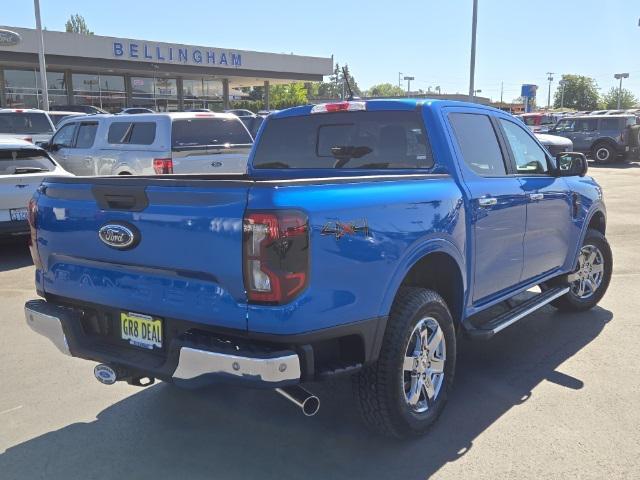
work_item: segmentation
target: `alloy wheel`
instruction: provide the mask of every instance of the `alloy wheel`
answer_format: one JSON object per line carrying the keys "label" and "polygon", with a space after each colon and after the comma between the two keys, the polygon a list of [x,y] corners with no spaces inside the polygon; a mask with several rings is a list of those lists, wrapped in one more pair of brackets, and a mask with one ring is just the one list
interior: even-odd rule
{"label": "alloy wheel", "polygon": [[403,388],[406,402],[413,412],[420,413],[426,412],[437,398],[444,381],[444,369],[446,358],[446,346],[444,334],[438,322],[433,317],[426,317],[417,322],[409,338],[403,364]]}

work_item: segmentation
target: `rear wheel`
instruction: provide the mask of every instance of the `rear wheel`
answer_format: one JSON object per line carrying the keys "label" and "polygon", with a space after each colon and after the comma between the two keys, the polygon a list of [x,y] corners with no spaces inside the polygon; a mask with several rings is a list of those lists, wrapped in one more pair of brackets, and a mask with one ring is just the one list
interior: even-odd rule
{"label": "rear wheel", "polygon": [[602,164],[614,162],[616,155],[615,148],[610,144],[605,142],[602,142],[595,144],[592,150],[592,155],[595,161]]}
{"label": "rear wheel", "polygon": [[445,302],[436,292],[419,288],[403,288],[398,294],[391,311],[380,354],[376,363],[366,367],[353,377],[354,393],[364,420],[369,427],[385,435],[397,437],[416,436],[425,433],[437,419],[444,408],[455,372],[456,342],[453,321]]}
{"label": "rear wheel", "polygon": [[554,301],[552,305],[563,311],[583,311],[594,307],[602,298],[606,292],[611,278],[612,270],[612,255],[610,247],[604,235],[596,230],[590,229],[587,233],[580,252],[575,269],[572,273],[559,279],[555,283],[563,282],[569,284],[570,289],[568,293]]}

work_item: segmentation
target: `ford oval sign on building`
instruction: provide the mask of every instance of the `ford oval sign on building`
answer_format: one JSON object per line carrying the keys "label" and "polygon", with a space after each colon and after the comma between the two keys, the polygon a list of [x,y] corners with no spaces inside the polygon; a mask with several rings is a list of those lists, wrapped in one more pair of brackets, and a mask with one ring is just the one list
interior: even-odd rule
{"label": "ford oval sign on building", "polygon": [[134,248],[138,243],[140,239],[140,235],[135,227],[127,224],[114,222],[102,226],[98,233],[100,240],[108,246],[116,249],[123,250]]}
{"label": "ford oval sign on building", "polygon": [[4,29],[0,29],[0,46],[14,46],[20,43],[21,39],[20,35],[18,33],[8,30]]}

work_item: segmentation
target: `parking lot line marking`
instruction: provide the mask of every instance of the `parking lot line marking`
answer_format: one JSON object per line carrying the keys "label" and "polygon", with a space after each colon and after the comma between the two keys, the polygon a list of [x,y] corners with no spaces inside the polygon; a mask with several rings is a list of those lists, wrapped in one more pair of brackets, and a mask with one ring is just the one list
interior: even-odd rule
{"label": "parking lot line marking", "polygon": [[21,405],[14,407],[0,412],[0,415],[2,415],[16,411],[24,407]]}

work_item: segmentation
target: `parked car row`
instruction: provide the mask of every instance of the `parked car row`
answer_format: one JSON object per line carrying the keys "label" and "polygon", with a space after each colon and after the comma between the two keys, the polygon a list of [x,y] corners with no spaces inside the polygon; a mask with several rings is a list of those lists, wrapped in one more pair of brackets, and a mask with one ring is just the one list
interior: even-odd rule
{"label": "parked car row", "polygon": [[[625,111],[619,110],[602,110],[578,114],[553,113],[541,112],[525,114],[518,116],[532,131],[541,137],[564,137],[573,143],[573,150],[584,153],[597,162],[602,163],[614,162],[618,159],[637,159],[640,155],[640,118],[637,114],[640,110]],[[538,139],[544,144],[543,138]]]}

